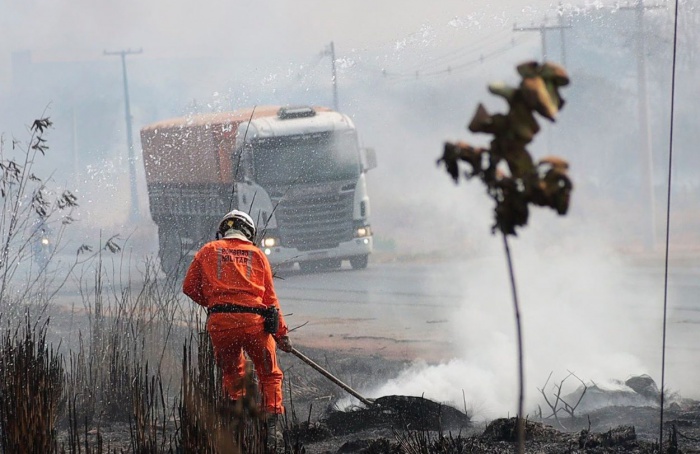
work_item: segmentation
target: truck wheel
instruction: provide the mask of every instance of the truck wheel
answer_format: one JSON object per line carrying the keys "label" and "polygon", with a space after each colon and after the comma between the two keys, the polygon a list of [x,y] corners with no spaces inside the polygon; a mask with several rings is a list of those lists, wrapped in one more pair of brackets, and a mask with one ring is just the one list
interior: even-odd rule
{"label": "truck wheel", "polygon": [[159,234],[159,256],[161,264],[161,268],[164,274],[169,277],[173,276],[177,278],[184,277],[185,268],[188,264],[184,264],[182,246],[179,236],[173,229]]}
{"label": "truck wheel", "polygon": [[352,268],[355,269],[363,269],[367,268],[368,264],[368,255],[364,255],[362,256],[354,257],[350,258],[350,263]]}

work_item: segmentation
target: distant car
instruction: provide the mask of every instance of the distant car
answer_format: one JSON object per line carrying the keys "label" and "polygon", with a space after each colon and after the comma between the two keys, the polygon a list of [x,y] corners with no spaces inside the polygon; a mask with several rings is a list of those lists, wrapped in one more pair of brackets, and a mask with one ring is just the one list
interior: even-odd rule
{"label": "distant car", "polygon": [[45,223],[40,222],[35,229],[32,235],[31,242],[32,240],[32,252],[33,258],[37,265],[42,268],[47,266],[53,251],[53,242],[51,236],[51,230]]}

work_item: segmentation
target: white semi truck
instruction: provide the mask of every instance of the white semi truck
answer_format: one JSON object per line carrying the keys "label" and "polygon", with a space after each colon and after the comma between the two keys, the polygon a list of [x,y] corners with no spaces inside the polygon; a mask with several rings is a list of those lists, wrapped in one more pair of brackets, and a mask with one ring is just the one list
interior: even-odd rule
{"label": "white semi truck", "polygon": [[205,242],[210,240],[222,215],[235,208],[249,212],[258,226],[257,242],[275,268],[288,268],[297,263],[303,270],[336,269],[347,259],[353,268],[365,268],[373,248],[369,202],[365,177],[366,172],[377,165],[374,150],[360,148],[354,123],[348,116],[322,107],[265,106],[238,110],[233,112],[194,115],[154,123],[140,129],[151,215],[159,230],[159,255],[165,272],[180,272],[189,265],[192,256]]}

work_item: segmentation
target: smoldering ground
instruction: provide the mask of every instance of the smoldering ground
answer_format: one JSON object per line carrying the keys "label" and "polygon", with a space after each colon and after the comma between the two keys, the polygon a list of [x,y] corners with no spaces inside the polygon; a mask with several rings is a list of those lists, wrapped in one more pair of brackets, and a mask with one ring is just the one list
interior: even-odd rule
{"label": "smoldering ground", "polygon": [[[625,380],[631,375],[648,374],[660,381],[662,282],[658,273],[651,282],[639,282],[646,277],[636,276],[609,252],[594,251],[589,243],[563,253],[534,249],[526,237],[513,242],[514,263],[521,307],[524,335],[527,409],[533,415],[542,399],[537,389],[544,387],[551,372],[557,383],[571,371],[589,384],[593,381],[602,383],[612,379]],[[449,361],[438,364],[415,364],[386,385],[372,391],[371,395],[403,394],[420,395],[440,401],[446,401],[460,408],[466,404],[479,416],[487,418],[517,412],[517,353],[512,302],[504,258],[497,255],[455,264],[461,271],[462,280],[454,284],[464,295],[455,310],[444,315],[450,320],[454,344],[462,353]],[[690,397],[698,394],[692,377],[696,374],[677,358],[667,369],[668,386]],[[572,379],[568,382],[569,392],[581,383]]]}

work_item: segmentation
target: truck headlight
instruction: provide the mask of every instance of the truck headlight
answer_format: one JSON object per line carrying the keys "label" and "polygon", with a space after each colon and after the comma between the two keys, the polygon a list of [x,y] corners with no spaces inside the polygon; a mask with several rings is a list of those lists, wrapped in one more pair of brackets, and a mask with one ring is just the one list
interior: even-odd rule
{"label": "truck headlight", "polygon": [[267,237],[262,239],[262,246],[268,248],[272,247],[277,246],[279,245],[279,241],[277,238],[271,237]]}
{"label": "truck headlight", "polygon": [[355,236],[359,238],[371,236],[371,229],[369,225],[365,225],[365,226],[356,227]]}

